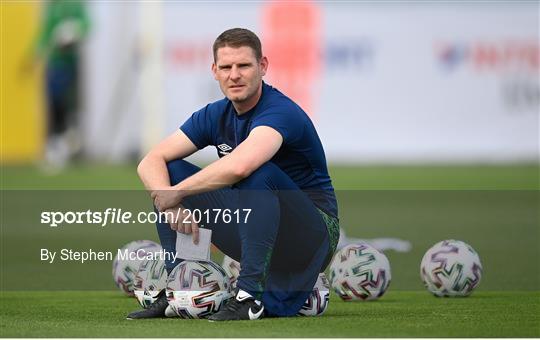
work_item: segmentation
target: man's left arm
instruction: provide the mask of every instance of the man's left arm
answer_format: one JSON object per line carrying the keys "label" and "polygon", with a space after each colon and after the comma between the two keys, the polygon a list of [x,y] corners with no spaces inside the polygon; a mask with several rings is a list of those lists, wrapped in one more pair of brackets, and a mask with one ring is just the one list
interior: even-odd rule
{"label": "man's left arm", "polygon": [[156,207],[161,211],[165,210],[172,207],[177,204],[185,197],[192,195],[215,190],[229,186],[240,181],[248,176],[262,165],[271,159],[277,153],[283,142],[283,138],[281,134],[274,129],[268,126],[257,126],[250,133],[248,137],[233,150],[230,154],[219,159],[173,187],[176,197],[172,199],[165,197],[162,199],[158,196],[155,201]]}

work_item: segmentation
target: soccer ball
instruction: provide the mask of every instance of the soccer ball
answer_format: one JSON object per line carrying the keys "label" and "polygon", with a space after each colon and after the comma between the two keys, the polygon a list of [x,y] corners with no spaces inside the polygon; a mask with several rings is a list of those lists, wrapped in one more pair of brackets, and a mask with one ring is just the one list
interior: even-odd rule
{"label": "soccer ball", "polygon": [[193,319],[205,318],[218,311],[224,302],[233,296],[230,283],[230,279],[222,268],[217,264],[211,261],[197,261],[187,260],[180,263],[170,274],[167,280],[167,296],[169,305],[180,318]]}
{"label": "soccer ball", "polygon": [[[142,261],[136,258],[139,257],[143,257],[150,253],[158,252],[162,250],[161,246],[153,241],[145,240],[139,240],[128,243],[120,249],[114,259],[112,273],[114,281],[118,288],[130,296],[134,296],[133,290],[133,285],[135,280],[135,276]],[[133,255],[134,259],[127,258],[123,257],[130,254]]]}
{"label": "soccer ball", "polygon": [[391,274],[389,262],[387,258],[383,253],[366,243],[359,243],[346,246],[336,253],[330,267],[330,279],[331,285],[336,293],[345,301],[358,300],[364,301],[377,299],[383,295],[389,286],[391,279]]}
{"label": "soccer ball", "polygon": [[240,273],[241,268],[239,262],[226,255],[223,257],[222,267],[230,278],[232,290],[236,289],[236,285],[238,277]]}
{"label": "soccer ball", "polygon": [[468,296],[478,285],[481,279],[482,271],[482,267],[479,256],[472,247],[464,242],[456,240],[445,240],[436,244],[427,251],[422,260],[420,268],[420,274],[426,288],[435,295],[440,297],[445,296],[449,297],[454,296]]}
{"label": "soccer ball", "polygon": [[161,290],[166,289],[167,275],[164,261],[159,259],[146,259],[141,262],[138,272],[135,276],[134,285],[134,294],[140,304],[143,308],[148,308],[156,299]]}
{"label": "soccer ball", "polygon": [[330,290],[330,286],[328,281],[324,273],[320,273],[317,280],[313,290],[304,304],[298,313],[298,315],[303,316],[319,316],[323,314],[326,310],[328,306],[329,302]]}

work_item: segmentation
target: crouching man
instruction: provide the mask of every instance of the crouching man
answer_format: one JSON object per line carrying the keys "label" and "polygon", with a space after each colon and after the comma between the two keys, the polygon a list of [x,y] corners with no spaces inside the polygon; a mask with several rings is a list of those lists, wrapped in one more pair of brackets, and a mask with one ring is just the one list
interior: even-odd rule
{"label": "crouching man", "polygon": [[[236,28],[223,32],[214,42],[212,71],[225,97],[198,110],[174,133],[165,139],[146,155],[138,167],[139,176],[153,199],[155,208],[161,211],[177,212],[183,208],[202,211],[251,209],[247,219],[213,219],[203,226],[212,230],[212,243],[224,253],[242,263],[235,294],[210,320],[214,321],[259,319],[264,316],[293,316],[297,313],[311,292],[320,272],[324,271],[334,252],[339,236],[337,204],[322,145],[314,126],[305,112],[293,101],[263,80],[270,63],[263,54],[259,38],[252,31]],[[177,231],[193,235],[194,242],[198,241],[199,226],[194,222],[185,223],[181,218],[178,223],[157,223],[157,229],[162,247],[169,252],[175,252]],[[202,169],[184,160],[188,156],[210,145],[216,147],[219,159]],[[163,317],[168,302],[163,292],[150,309],[129,313],[129,319]],[[165,262],[169,274],[179,260]]]}

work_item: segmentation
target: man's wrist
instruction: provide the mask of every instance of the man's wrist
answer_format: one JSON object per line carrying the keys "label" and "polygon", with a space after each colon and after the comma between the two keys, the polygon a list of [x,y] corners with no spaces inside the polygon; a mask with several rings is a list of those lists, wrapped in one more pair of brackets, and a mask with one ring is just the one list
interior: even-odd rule
{"label": "man's wrist", "polygon": [[188,191],[189,190],[186,190],[182,184],[182,182],[179,183],[171,187],[177,192],[180,203],[185,197],[189,196]]}

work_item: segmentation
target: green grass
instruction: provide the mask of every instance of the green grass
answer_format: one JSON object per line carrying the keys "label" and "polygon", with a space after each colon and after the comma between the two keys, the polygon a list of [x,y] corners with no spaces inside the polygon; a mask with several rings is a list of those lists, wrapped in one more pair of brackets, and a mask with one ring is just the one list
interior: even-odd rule
{"label": "green grass", "polygon": [[[411,252],[399,253],[390,250],[386,252],[392,265],[393,289],[416,290],[422,289],[419,273],[420,260],[427,249],[439,241],[452,238],[462,240],[472,245],[480,255],[485,270],[479,290],[540,290],[540,233],[538,192],[518,190],[457,191],[453,190],[412,190],[352,191],[337,191],[340,207],[341,224],[350,236],[368,239],[386,237],[397,238],[411,242]],[[116,252],[118,248],[135,239],[158,240],[153,224],[111,224],[105,227],[83,224],[65,225],[54,228],[40,223],[40,211],[103,211],[108,207],[121,208],[125,211],[150,211],[151,202],[144,191],[19,191],[7,192],[2,208],[2,234],[0,254],[1,282],[4,290],[38,289],[105,290],[114,289],[110,261],[95,261],[82,264],[72,261],[57,261],[52,264],[40,261],[40,249],[48,249],[58,252],[64,248],[80,251],[88,250]],[[38,276],[41,280],[20,280],[28,275]],[[79,280],[90,275],[92,280]]]}
{"label": "green grass", "polygon": [[3,292],[0,328],[2,337],[198,337],[306,337],[310,338],[327,337],[540,337],[540,294],[536,292],[489,292],[475,293],[467,298],[436,298],[425,292],[391,291],[377,302],[342,302],[333,294],[327,312],[321,317],[302,317],[219,323],[211,323],[205,320],[164,319],[131,321],[125,320],[126,313],[138,307],[134,299],[122,296],[119,292],[99,291],[81,291],[53,292]]}
{"label": "green grass", "polygon": [[[412,249],[409,253],[386,252],[392,266],[392,283],[389,292],[380,301],[372,303],[342,303],[334,294],[328,312],[322,318],[287,318],[214,325],[203,320],[159,320],[132,322],[124,320],[126,313],[138,307],[135,300],[126,298],[116,291],[112,280],[110,261],[80,263],[67,261],[49,264],[39,261],[40,248],[114,251],[133,239],[158,239],[152,224],[112,225],[103,228],[95,225],[70,225],[54,228],[39,223],[41,211],[58,210],[84,211],[88,209],[99,210],[112,207],[133,211],[149,211],[150,202],[135,173],[135,165],[101,165],[75,164],[58,175],[47,175],[32,167],[2,167],[0,278],[0,337],[321,337],[540,337],[540,261],[540,198],[538,194],[539,165],[487,166],[333,166],[331,170],[338,197],[341,223],[350,236],[365,238],[395,237],[412,242]],[[436,242],[449,238],[461,239],[472,245],[480,255],[484,269],[481,285],[469,299],[437,299],[425,292],[419,278],[419,263],[425,251]]]}
{"label": "green grass", "polygon": [[[527,189],[539,189],[539,166],[535,164],[520,164],[516,165],[439,165],[379,166],[372,165],[358,166],[345,166],[335,165],[330,167],[330,173],[336,190],[369,190],[388,189],[392,190],[415,189],[490,189],[510,189],[514,190]],[[139,189],[143,188],[136,174],[136,164],[111,165],[78,163],[70,166],[61,172],[54,174],[48,174],[35,167],[27,166],[4,166],[0,168],[2,189],[21,189],[29,190],[56,189],[91,189],[114,190]]]}
{"label": "green grass", "polygon": [[446,190],[513,190],[540,189],[540,167],[536,164],[523,165],[447,165],[371,166],[330,166],[330,173],[336,190]]}

